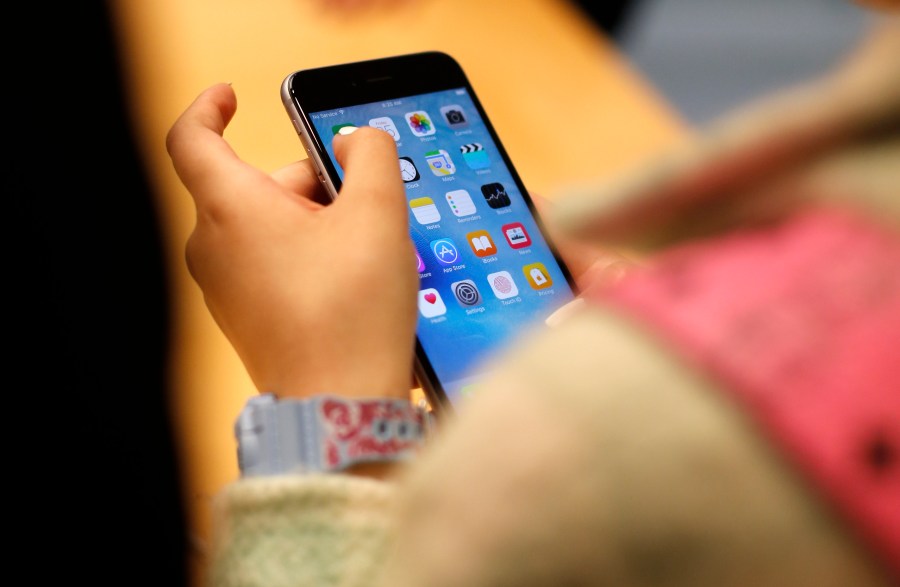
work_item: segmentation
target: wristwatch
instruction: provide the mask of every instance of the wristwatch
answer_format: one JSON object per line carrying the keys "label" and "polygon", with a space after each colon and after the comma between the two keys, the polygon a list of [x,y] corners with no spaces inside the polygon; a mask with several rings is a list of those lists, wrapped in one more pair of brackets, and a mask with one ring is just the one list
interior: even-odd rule
{"label": "wristwatch", "polygon": [[264,393],[250,398],[238,416],[234,427],[238,448],[238,459],[241,475],[247,477],[296,473],[334,472],[343,470],[357,463],[395,461],[407,459],[414,455],[424,442],[427,415],[408,401],[379,398],[352,399],[331,395],[319,395],[304,399],[278,399],[274,394]]}

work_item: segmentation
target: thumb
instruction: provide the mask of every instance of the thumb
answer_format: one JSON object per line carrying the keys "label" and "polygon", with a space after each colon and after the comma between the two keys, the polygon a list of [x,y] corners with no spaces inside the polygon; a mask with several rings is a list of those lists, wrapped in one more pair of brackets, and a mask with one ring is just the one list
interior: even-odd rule
{"label": "thumb", "polygon": [[223,137],[224,131],[234,115],[237,107],[236,97],[230,85],[222,83],[213,86],[201,93],[173,124],[166,136],[166,147],[176,172],[183,183],[194,197],[227,192],[224,188],[232,181],[234,169],[242,167],[242,163]]}
{"label": "thumb", "polygon": [[348,134],[337,134],[332,141],[336,158],[345,172],[343,184],[334,206],[339,207],[346,206],[352,208],[361,214],[374,215],[405,228],[408,219],[404,186],[399,171],[398,156],[394,139],[385,132],[371,127],[360,127]]}

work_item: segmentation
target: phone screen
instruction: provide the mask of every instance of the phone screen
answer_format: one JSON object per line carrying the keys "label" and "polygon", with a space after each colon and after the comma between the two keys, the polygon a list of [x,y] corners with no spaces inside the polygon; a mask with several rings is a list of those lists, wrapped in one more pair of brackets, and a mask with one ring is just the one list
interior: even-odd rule
{"label": "phone screen", "polygon": [[494,356],[520,334],[542,323],[549,315],[575,297],[572,279],[543,233],[529,197],[470,86],[466,84],[412,95],[401,94],[385,96],[383,87],[376,102],[337,104],[330,108],[303,112],[315,136],[310,138],[327,154],[325,165],[340,183],[344,174],[334,157],[330,139],[345,126],[373,126],[384,130],[395,139],[399,157],[398,167],[406,189],[410,232],[416,251],[415,263],[419,274],[417,345],[419,377],[430,398],[452,406],[477,390]]}

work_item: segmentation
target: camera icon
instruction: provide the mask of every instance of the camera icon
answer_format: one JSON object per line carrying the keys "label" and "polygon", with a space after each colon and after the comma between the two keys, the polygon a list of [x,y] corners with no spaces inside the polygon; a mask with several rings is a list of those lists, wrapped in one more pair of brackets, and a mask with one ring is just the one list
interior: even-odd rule
{"label": "camera icon", "polygon": [[451,105],[445,106],[440,109],[441,113],[449,125],[456,128],[460,127],[467,126],[468,122],[463,110],[460,105]]}
{"label": "camera icon", "polygon": [[465,118],[461,111],[455,110],[451,110],[446,112],[446,117],[449,124],[460,124],[465,122]]}

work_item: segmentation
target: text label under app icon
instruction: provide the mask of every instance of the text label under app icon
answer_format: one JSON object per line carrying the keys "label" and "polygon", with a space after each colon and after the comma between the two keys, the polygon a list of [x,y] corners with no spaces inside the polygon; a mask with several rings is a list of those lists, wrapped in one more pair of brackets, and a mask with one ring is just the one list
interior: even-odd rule
{"label": "text label under app icon", "polygon": [[452,265],[458,262],[459,258],[459,253],[457,248],[451,239],[447,238],[432,240],[430,246],[437,260],[443,265]]}
{"label": "text label under app icon", "polygon": [[430,288],[419,291],[418,300],[418,305],[420,313],[427,318],[437,317],[446,313],[447,309],[438,291],[433,288]]}
{"label": "text label under app icon", "polygon": [[469,243],[472,250],[477,257],[485,257],[497,254],[497,249],[489,233],[485,230],[480,230],[467,233],[466,238]]}
{"label": "text label under app icon", "polygon": [[492,273],[487,276],[488,282],[496,297],[501,300],[517,296],[519,293],[518,289],[509,272],[505,271]]}
{"label": "text label under app icon", "polygon": [[435,127],[429,115],[424,110],[405,113],[405,119],[410,129],[416,137],[422,137],[432,135],[435,133]]}
{"label": "text label under app icon", "polygon": [[481,186],[481,190],[484,197],[489,206],[494,209],[497,209],[510,206],[511,201],[503,185],[496,182],[487,184]]}
{"label": "text label under app icon", "polygon": [[464,307],[469,307],[476,306],[482,303],[482,297],[474,282],[470,279],[459,281],[451,284],[451,288],[460,305]]}
{"label": "text label under app icon", "polygon": [[409,205],[414,216],[419,223],[424,225],[436,223],[441,220],[440,214],[432,199],[428,197],[423,197],[410,200]]}
{"label": "text label under app icon", "polygon": [[534,263],[523,266],[523,272],[525,277],[531,287],[536,290],[546,289],[552,286],[553,282],[545,266],[541,263]]}

